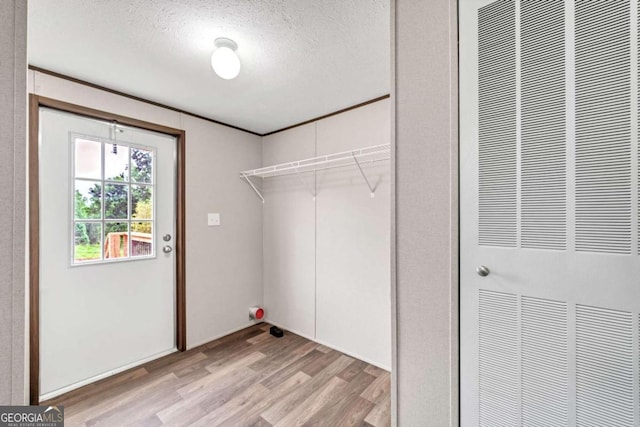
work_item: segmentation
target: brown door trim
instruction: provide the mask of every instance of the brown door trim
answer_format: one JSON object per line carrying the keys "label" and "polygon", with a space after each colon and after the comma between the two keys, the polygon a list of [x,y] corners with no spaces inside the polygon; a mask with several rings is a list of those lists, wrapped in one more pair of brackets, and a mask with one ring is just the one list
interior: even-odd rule
{"label": "brown door trim", "polygon": [[47,107],[88,117],[112,121],[125,125],[133,126],[174,136],[177,141],[177,170],[175,255],[176,259],[176,345],[179,351],[186,351],[185,245],[185,131],[119,115],[93,109],[53,99],[31,94],[29,98],[29,226],[30,288],[29,308],[30,330],[30,404],[39,404],[40,361],[39,356],[39,267],[39,157],[38,149],[39,123],[39,107]]}

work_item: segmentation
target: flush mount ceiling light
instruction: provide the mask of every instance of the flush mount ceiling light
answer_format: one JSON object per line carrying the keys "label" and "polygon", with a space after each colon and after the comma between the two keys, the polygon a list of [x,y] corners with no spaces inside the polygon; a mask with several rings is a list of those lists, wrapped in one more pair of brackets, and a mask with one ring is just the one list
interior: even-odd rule
{"label": "flush mount ceiling light", "polygon": [[233,40],[226,38],[218,38],[213,42],[216,48],[211,57],[211,65],[217,75],[222,78],[227,80],[235,78],[239,74],[240,68],[240,61],[236,53],[237,45]]}

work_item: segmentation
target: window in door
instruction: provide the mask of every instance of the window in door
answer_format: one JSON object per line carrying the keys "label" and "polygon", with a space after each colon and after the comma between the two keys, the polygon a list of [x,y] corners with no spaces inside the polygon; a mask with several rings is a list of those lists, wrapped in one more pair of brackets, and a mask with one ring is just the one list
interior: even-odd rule
{"label": "window in door", "polygon": [[72,265],[102,262],[109,262],[154,257],[154,178],[153,161],[155,156],[154,149],[113,141],[104,141],[86,136],[72,135],[72,158],[73,172],[72,189],[73,213],[72,240],[73,244]]}

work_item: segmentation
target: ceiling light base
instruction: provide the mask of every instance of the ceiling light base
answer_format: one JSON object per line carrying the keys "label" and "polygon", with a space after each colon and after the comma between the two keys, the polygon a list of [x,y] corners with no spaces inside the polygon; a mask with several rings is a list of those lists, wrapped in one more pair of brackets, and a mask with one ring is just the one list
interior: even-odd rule
{"label": "ceiling light base", "polygon": [[236,51],[238,47],[237,43],[234,41],[228,38],[221,37],[214,40],[214,45],[216,48],[225,47],[229,48],[234,51]]}
{"label": "ceiling light base", "polygon": [[232,40],[227,38],[218,38],[213,41],[216,48],[213,53],[211,59],[211,65],[217,75],[223,79],[228,80],[234,79],[239,74],[240,68],[240,62],[236,51],[238,47],[236,43]]}

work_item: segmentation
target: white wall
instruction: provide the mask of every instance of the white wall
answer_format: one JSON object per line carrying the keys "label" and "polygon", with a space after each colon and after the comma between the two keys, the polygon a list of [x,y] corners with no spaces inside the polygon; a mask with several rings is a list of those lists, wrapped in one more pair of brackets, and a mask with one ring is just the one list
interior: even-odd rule
{"label": "white wall", "polygon": [[[261,138],[250,134],[185,115],[182,120],[187,136],[186,194],[187,294],[187,337],[190,348],[253,323],[248,320],[248,308],[262,303],[262,205],[248,185],[238,177],[240,171],[256,167],[262,160]],[[207,216],[208,212],[221,214],[221,227],[207,227]]]}
{"label": "white wall", "polygon": [[[30,92],[39,95],[180,129],[186,130],[186,270],[187,344],[189,348],[212,340],[249,325],[248,308],[252,305],[262,303],[262,205],[245,183],[238,178],[239,171],[261,166],[262,157],[261,137],[186,115],[34,71],[29,71]],[[207,212],[221,212],[221,227],[207,227]]]}
{"label": "white wall", "polygon": [[0,4],[0,180],[0,212],[3,234],[0,242],[0,343],[0,405],[20,405],[26,403],[25,384],[27,377],[25,370],[25,271],[26,147],[26,48],[27,26],[27,5],[25,1],[18,0],[10,1],[3,0]]}
{"label": "white wall", "polygon": [[[264,299],[267,320],[310,339],[315,339],[315,203],[313,196],[315,189],[315,177],[313,173],[272,178],[263,182],[263,194],[265,201],[263,209]],[[315,124],[309,124],[263,138],[263,165],[269,165],[315,157]]]}
{"label": "white wall", "polygon": [[394,381],[397,385],[397,426],[458,426],[458,173],[457,34],[457,0],[432,0],[428,1],[396,0],[394,42],[392,49],[395,53],[395,86],[391,96],[395,98],[395,194],[396,236],[394,241],[396,257],[396,274],[397,356],[394,362]]}
{"label": "white wall", "polygon": [[[367,187],[359,171],[354,167],[266,179],[264,183],[264,301],[268,320],[285,328],[387,369],[391,367],[390,290],[390,207],[389,162],[364,167],[372,184],[377,186],[375,198],[371,198]],[[390,103],[388,99],[264,138],[264,166],[369,146],[390,143]]]}

